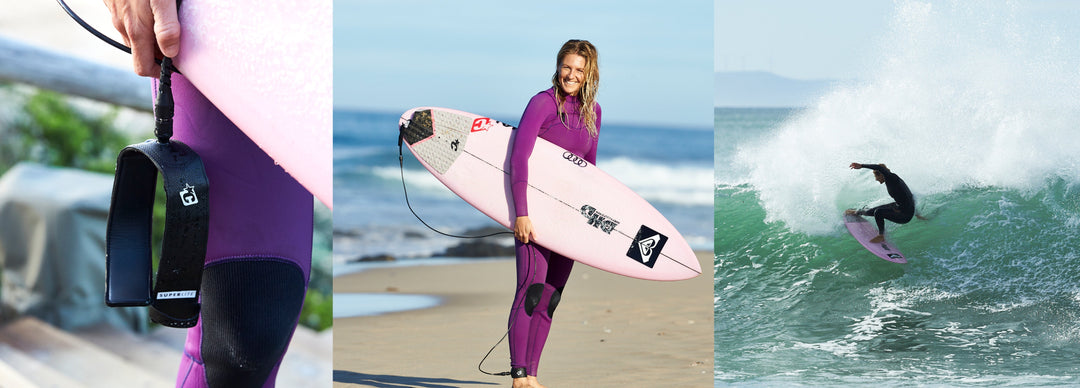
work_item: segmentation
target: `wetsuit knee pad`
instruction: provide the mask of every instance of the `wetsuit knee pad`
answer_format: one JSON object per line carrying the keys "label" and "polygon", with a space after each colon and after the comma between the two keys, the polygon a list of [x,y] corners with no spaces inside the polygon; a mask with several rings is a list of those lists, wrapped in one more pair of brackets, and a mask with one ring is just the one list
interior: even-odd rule
{"label": "wetsuit knee pad", "polygon": [[540,302],[545,285],[542,283],[533,283],[526,291],[524,303],[524,308],[527,316],[532,316],[533,312]]}
{"label": "wetsuit knee pad", "polygon": [[202,334],[201,353],[204,363],[207,382],[210,387],[262,387],[284,354],[296,324],[305,297],[306,283],[302,269],[294,263],[273,259],[244,259],[213,264],[204,270],[202,290]]}
{"label": "wetsuit knee pad", "polygon": [[560,289],[553,290],[549,303],[547,311],[549,317],[553,317],[553,313],[561,300],[561,296],[562,288],[558,288]]}

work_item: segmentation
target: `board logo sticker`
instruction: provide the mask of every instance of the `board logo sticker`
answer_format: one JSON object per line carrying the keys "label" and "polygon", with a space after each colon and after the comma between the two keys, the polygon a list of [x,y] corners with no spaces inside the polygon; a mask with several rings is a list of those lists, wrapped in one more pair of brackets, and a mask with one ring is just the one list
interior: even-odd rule
{"label": "board logo sticker", "polygon": [[185,186],[179,193],[183,206],[189,206],[193,205],[198,204],[198,199],[195,193],[195,188],[189,184],[185,184]]}
{"label": "board logo sticker", "polygon": [[609,216],[601,213],[594,207],[586,204],[582,206],[580,210],[582,215],[587,219],[587,224],[595,227],[603,231],[608,234],[619,224],[619,221],[615,220]]}
{"label": "board logo sticker", "polygon": [[895,259],[899,259],[903,258],[902,255],[896,254],[888,254],[889,257]]}
{"label": "board logo sticker", "polygon": [[157,299],[188,299],[196,297],[196,290],[189,290],[187,291],[177,291],[159,292],[157,295]]}
{"label": "board logo sticker", "polygon": [[631,244],[627,253],[627,256],[651,268],[655,265],[657,259],[668,239],[668,237],[644,225],[642,225],[639,229]]}
{"label": "board logo sticker", "polygon": [[582,158],[571,152],[568,151],[563,153],[563,158],[578,166],[583,168],[587,166],[588,162]]}
{"label": "board logo sticker", "polygon": [[488,130],[492,124],[492,120],[489,118],[478,118],[473,121],[473,123],[471,128],[471,132],[476,132]]}

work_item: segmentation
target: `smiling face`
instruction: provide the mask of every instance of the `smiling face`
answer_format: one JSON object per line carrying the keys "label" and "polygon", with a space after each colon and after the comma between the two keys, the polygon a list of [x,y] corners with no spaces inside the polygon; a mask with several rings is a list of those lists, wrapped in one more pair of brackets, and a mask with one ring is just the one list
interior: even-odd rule
{"label": "smiling face", "polygon": [[585,81],[585,74],[587,62],[585,58],[576,54],[566,54],[559,66],[558,80],[560,87],[565,94],[570,95],[578,95],[582,85]]}

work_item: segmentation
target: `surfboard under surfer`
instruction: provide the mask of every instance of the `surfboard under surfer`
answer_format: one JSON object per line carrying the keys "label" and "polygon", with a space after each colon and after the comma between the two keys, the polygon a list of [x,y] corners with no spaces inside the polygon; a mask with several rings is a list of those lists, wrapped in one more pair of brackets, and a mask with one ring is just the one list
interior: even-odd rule
{"label": "surfboard under surfer", "polygon": [[868,164],[852,163],[848,166],[852,169],[867,168],[873,170],[875,179],[880,183],[885,184],[888,192],[895,202],[867,209],[856,210],[852,209],[847,209],[844,214],[852,214],[862,216],[874,216],[879,231],[878,235],[869,241],[876,244],[884,241],[885,225],[885,219],[900,224],[907,224],[915,215],[915,200],[907,184],[897,175],[893,173],[883,164]]}

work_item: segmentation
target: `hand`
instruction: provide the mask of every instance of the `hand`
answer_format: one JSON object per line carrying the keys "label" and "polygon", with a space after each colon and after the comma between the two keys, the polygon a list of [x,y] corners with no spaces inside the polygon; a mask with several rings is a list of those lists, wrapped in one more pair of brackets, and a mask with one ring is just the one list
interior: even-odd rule
{"label": "hand", "polygon": [[113,25],[121,35],[126,45],[131,46],[135,72],[139,75],[157,77],[160,72],[160,66],[155,63],[155,58],[161,55],[174,58],[179,52],[180,26],[177,17],[176,0],[104,0],[112,15]]}
{"label": "hand", "polygon": [[528,216],[520,216],[516,218],[514,229],[514,234],[516,239],[526,244],[535,239],[535,234],[532,223]]}
{"label": "hand", "polygon": [[859,163],[852,163],[848,166],[852,169],[861,169],[862,167],[863,166]]}

